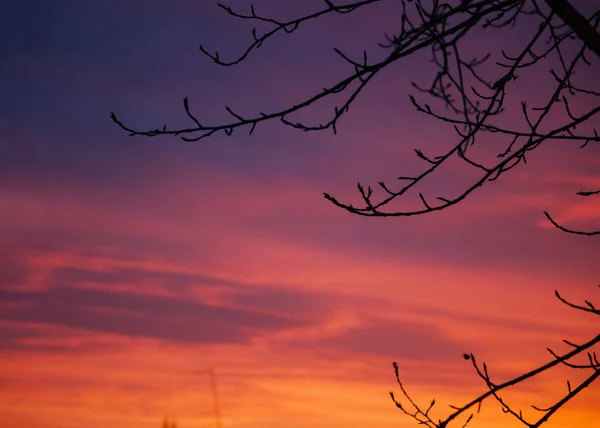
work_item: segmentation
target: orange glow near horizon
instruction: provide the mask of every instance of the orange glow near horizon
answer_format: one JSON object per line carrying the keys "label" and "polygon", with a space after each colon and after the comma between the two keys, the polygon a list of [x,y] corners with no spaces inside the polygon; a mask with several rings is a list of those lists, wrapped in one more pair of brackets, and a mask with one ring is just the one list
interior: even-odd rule
{"label": "orange glow near horizon", "polygon": [[[3,393],[0,408],[4,423],[19,426],[54,427],[98,426],[112,424],[133,428],[157,425],[163,415],[176,415],[180,427],[214,425],[209,379],[197,372],[213,367],[216,373],[224,427],[298,426],[354,427],[376,422],[380,426],[411,426],[414,422],[399,413],[387,395],[389,389],[398,392],[390,362],[397,360],[407,389],[423,404],[435,396],[440,408],[466,401],[485,390],[468,363],[463,361],[460,353],[473,351],[487,362],[499,379],[507,379],[548,360],[545,346],[559,346],[561,337],[580,342],[595,333],[593,320],[577,315],[552,299],[553,285],[576,298],[592,292],[581,287],[569,290],[565,280],[521,272],[518,285],[516,273],[439,265],[434,271],[424,261],[392,262],[383,257],[332,254],[328,260],[320,249],[249,239],[257,244],[246,260],[237,253],[239,272],[204,265],[201,259],[186,262],[130,260],[109,255],[41,252],[13,256],[13,266],[27,266],[31,279],[7,289],[0,311],[10,314],[34,305],[42,313],[51,309],[53,290],[82,290],[57,297],[79,302],[91,319],[76,311],[49,323],[46,319],[2,321],[0,329],[15,336],[0,354]],[[152,307],[163,299],[185,302],[206,302],[229,310],[268,316],[281,327],[252,329],[241,322],[239,336],[223,343],[196,343],[185,335],[180,339],[153,337],[157,331],[128,335],[117,326],[104,325],[112,316],[132,320],[152,316]],[[593,403],[599,392],[594,385],[553,422],[576,427],[598,415]],[[536,381],[511,397],[515,402],[552,397],[565,388],[547,375],[545,381]],[[157,308],[156,316],[176,328],[189,329],[185,316],[179,318],[177,303],[171,309]],[[478,423],[487,426],[511,426],[488,401]],[[130,303],[106,308],[112,294],[119,303],[119,293]],[[148,296],[148,309],[136,306],[135,296]],[[192,328],[220,329],[208,319]],[[260,253],[277,257],[263,261],[264,276],[260,275]],[[294,265],[308,268],[293,278],[290,274]],[[41,300],[13,298],[47,294]],[[364,284],[370,281],[379,284],[376,290]],[[77,321],[87,327],[75,328]]]}
{"label": "orange glow near horizon", "polygon": [[[16,4],[9,15],[31,24],[32,39],[16,39],[0,89],[17,99],[9,111],[0,105],[3,128],[0,161],[0,428],[160,428],[164,417],[175,418],[179,428],[207,428],[216,426],[208,369],[215,372],[222,428],[407,428],[419,426],[393,405],[388,392],[402,398],[391,363],[397,361],[404,388],[425,409],[435,397],[434,418],[441,418],[487,390],[463,354],[472,353],[488,366],[493,380],[500,383],[552,360],[546,348],[562,353],[570,349],[561,339],[581,343],[599,334],[597,318],[560,304],[553,291],[578,304],[586,299],[600,306],[600,239],[564,235],[546,222],[542,212],[547,209],[557,220],[575,228],[599,227],[600,198],[579,198],[575,192],[599,187],[599,145],[575,150],[557,142],[540,146],[525,164],[477,191],[459,205],[439,213],[407,218],[359,218],[336,208],[321,197],[325,191],[344,201],[354,201],[356,180],[370,184],[419,171],[422,166],[411,150],[422,146],[432,155],[446,147],[452,131],[415,112],[407,97],[411,80],[432,71],[427,60],[413,59],[374,82],[339,125],[339,133],[298,133],[273,125],[259,126],[251,138],[242,132],[192,144],[173,139],[128,138],[106,118],[111,109],[130,117],[133,125],[187,123],[179,101],[186,93],[202,118],[218,120],[223,105],[240,106],[240,112],[276,109],[321,87],[343,67],[329,49],[380,40],[382,29],[395,27],[394,15],[381,8],[348,32],[351,21],[333,20],[324,27],[306,25],[305,43],[316,51],[299,49],[299,38],[288,37],[294,58],[279,43],[266,44],[251,62],[236,69],[216,69],[207,61],[197,61],[197,42],[218,43],[235,53],[249,35],[241,24],[221,15],[213,2],[125,2],[118,8],[106,8],[103,2],[90,0],[61,6],[41,1],[39,17]],[[575,387],[583,374],[560,368],[505,393],[511,404],[533,418],[532,404],[543,408],[567,393],[567,378]],[[600,383],[594,383],[551,419],[543,428],[589,428],[600,424]],[[422,190],[431,197],[452,196],[474,176],[464,165],[451,165]],[[476,428],[506,428],[522,426],[490,398],[469,426]],[[305,3],[261,0],[255,6],[290,14]],[[545,82],[542,78],[527,89],[534,101],[542,98]],[[502,46],[492,37],[489,49]],[[508,120],[522,118],[509,110]]]}

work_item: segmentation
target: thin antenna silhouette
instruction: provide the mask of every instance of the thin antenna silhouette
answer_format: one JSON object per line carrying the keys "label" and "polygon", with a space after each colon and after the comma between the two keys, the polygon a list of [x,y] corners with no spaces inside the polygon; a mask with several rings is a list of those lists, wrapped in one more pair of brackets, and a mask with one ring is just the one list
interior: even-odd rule
{"label": "thin antenna silhouette", "polygon": [[216,376],[213,369],[209,369],[209,375],[210,379],[213,398],[213,403],[215,419],[216,428],[221,428],[221,419],[219,406],[217,390],[216,381]]}
{"label": "thin antenna silhouette", "polygon": [[196,371],[195,373],[199,374],[208,373],[211,386],[212,395],[213,403],[213,411],[215,420],[215,424],[216,428],[221,428],[222,426],[221,421],[221,417],[219,405],[217,389],[216,380],[216,375],[213,368],[206,370]]}

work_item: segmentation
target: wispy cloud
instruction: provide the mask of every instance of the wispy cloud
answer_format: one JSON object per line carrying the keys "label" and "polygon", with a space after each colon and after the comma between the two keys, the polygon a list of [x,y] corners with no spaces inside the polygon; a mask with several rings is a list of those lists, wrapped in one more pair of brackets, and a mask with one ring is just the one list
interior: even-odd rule
{"label": "wispy cloud", "polygon": [[[280,108],[332,83],[338,74],[353,72],[330,49],[334,45],[353,55],[376,46],[384,31],[396,29],[398,4],[369,9],[364,20],[349,14],[308,26],[265,45],[240,68],[218,68],[198,52],[199,42],[228,56],[239,52],[252,35],[249,23],[233,19],[210,2],[123,2],[118,9],[101,3],[31,1],[12,5],[0,30],[8,63],[0,69],[0,97],[14,101],[0,105],[4,144],[0,150],[0,354],[0,424],[20,428],[94,428],[112,424],[132,428],[156,425],[164,415],[178,415],[182,427],[212,423],[210,387],[204,369],[215,367],[225,426],[252,428],[263,426],[310,427],[395,426],[403,421],[386,394],[394,387],[390,361],[398,360],[403,378],[418,397],[454,405],[485,389],[460,354],[473,351],[493,367],[495,375],[506,378],[548,360],[545,348],[566,339],[581,340],[596,327],[593,321],[559,304],[551,293],[558,288],[572,299],[593,299],[599,242],[564,235],[544,223],[542,210],[550,210],[558,220],[585,227],[598,214],[597,199],[580,199],[573,192],[599,187],[597,147],[576,150],[554,143],[543,146],[521,167],[477,192],[461,205],[436,215],[402,219],[363,219],[338,210],[322,199],[323,190],[347,201],[356,201],[355,181],[372,184],[422,170],[411,150],[417,147],[438,155],[456,138],[452,131],[417,114],[407,98],[411,80],[427,78],[426,58],[413,58],[380,76],[341,122],[338,133],[295,133],[277,124],[260,125],[251,138],[242,131],[191,145],[175,139],[128,138],[109,121],[108,113],[115,109],[130,124],[141,127],[188,124],[180,100],[187,94],[197,115],[208,121],[227,120],[226,104],[245,115]],[[475,174],[456,163],[421,189],[429,197],[456,195]],[[257,10],[283,17],[313,8],[318,2],[270,2],[257,2]],[[515,398],[525,400],[557,391],[564,386],[542,381]],[[549,81],[544,77],[515,91],[539,102]],[[583,401],[569,413],[576,422],[592,415],[594,401]],[[334,110],[326,102],[301,119],[321,121]],[[500,141],[491,138],[480,145],[482,156],[492,158]],[[495,49],[498,40],[479,42],[470,49]],[[522,120],[508,111],[503,121]],[[408,205],[421,203],[417,197],[404,202]],[[509,34],[518,43],[522,34]]]}

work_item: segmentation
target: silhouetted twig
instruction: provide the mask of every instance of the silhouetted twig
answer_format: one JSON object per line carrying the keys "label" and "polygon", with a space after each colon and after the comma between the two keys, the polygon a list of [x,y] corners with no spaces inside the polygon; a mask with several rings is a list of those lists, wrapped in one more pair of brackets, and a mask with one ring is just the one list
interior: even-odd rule
{"label": "silhouetted twig", "polygon": [[[600,376],[600,363],[595,352],[587,352],[588,364],[574,364],[569,361],[600,342],[600,334],[579,346],[565,340],[564,342],[575,349],[569,352],[559,356],[550,349],[547,349],[555,359],[543,365],[526,373],[499,384],[494,383],[491,379],[486,364],[478,364],[473,354],[464,354],[464,359],[471,362],[477,374],[486,384],[489,390],[461,407],[449,406],[455,410],[446,419],[435,421],[428,414],[436,402],[432,400],[426,411],[422,410],[410,397],[400,379],[397,363],[393,363],[396,379],[404,399],[397,399],[392,390],[390,394],[392,399],[398,408],[418,422],[432,428],[446,428],[460,416],[468,413],[467,419],[462,426],[467,425],[473,418],[475,414],[472,409],[477,406],[476,414],[479,412],[482,402],[488,398],[492,397],[500,404],[503,411],[513,416],[525,425],[531,428],[538,427],[544,423],[563,406],[593,382]],[[567,381],[567,393],[560,399],[553,404],[544,408],[533,406],[532,407],[543,414],[540,418],[532,422],[527,420],[520,409],[514,409],[498,394],[502,390],[516,385],[550,370],[560,364],[575,369],[587,370],[591,372],[589,376],[575,388],[571,388],[571,383]],[[590,301],[585,301],[586,306],[576,305],[566,300],[556,291],[556,295],[559,300],[570,307],[600,316],[600,312]],[[404,400],[408,402],[409,407],[401,402]]]}
{"label": "silhouetted twig", "polygon": [[[414,0],[400,0],[402,9],[396,34],[386,34],[380,46],[387,54],[381,61],[371,61],[366,50],[358,60],[335,48],[333,52],[349,65],[350,71],[329,86],[282,110],[245,117],[225,106],[232,120],[219,124],[206,124],[192,112],[187,97],[183,100],[184,111],[193,124],[186,128],[169,128],[165,125],[154,130],[140,131],[126,125],[113,112],[110,117],[121,128],[130,134],[150,137],[162,135],[180,136],[184,141],[199,141],[220,132],[230,135],[245,127],[251,135],[259,124],[276,120],[291,128],[307,132],[331,129],[335,135],[340,121],[367,85],[385,69],[420,51],[429,50],[438,73],[427,86],[413,82],[413,90],[441,102],[447,111],[443,114],[409,94],[410,102],[417,111],[454,128],[452,144],[446,152],[432,157],[415,148],[415,155],[426,164],[421,173],[413,176],[399,175],[400,184],[379,182],[381,196],[376,199],[374,188],[358,183],[357,188],[362,200],[360,208],[344,202],[324,192],[325,198],[337,206],[357,215],[408,217],[442,210],[457,204],[487,182],[491,182],[521,163],[526,163],[526,156],[545,142],[554,140],[575,142],[582,148],[600,141],[598,131],[591,125],[600,115],[600,92],[590,87],[581,87],[572,80],[577,70],[592,64],[586,54],[591,53],[600,59],[600,9],[586,19],[566,0]],[[486,384],[488,391],[461,407],[453,407],[454,411],[444,420],[435,421],[430,414],[436,400],[422,408],[410,398],[401,381],[396,362],[394,368],[404,403],[390,393],[398,408],[421,424],[431,428],[445,428],[463,414],[467,417],[462,426],[468,425],[484,400],[492,396],[504,411],[529,427],[539,427],[568,402],[600,376],[600,366],[596,354],[588,350],[600,341],[600,335],[580,345],[565,341],[573,350],[561,356],[548,349],[554,360],[529,372],[499,384],[491,380],[486,364],[478,364],[473,354],[464,354],[464,358],[471,362],[477,374]],[[217,4],[232,17],[268,26],[269,30],[261,34],[255,28],[251,31],[252,39],[241,55],[231,60],[223,60],[218,52],[212,53],[203,46],[199,49],[217,65],[227,67],[239,64],[273,37],[296,31],[309,21],[336,14],[345,15],[382,3],[387,0],[368,0],[345,3],[324,0],[323,6],[318,10],[295,19],[284,21],[259,14],[253,5],[246,14],[222,4]],[[499,392],[550,370],[559,364],[577,370],[587,370],[591,374],[573,389],[567,380],[567,393],[553,404],[544,408],[533,406],[543,415],[534,421],[528,421],[519,409],[512,409]],[[492,120],[504,111],[506,95],[525,68],[545,66],[552,56],[557,60],[559,70],[549,69],[555,84],[543,104],[535,107],[522,100],[520,109],[526,129],[501,126]],[[497,63],[497,74],[492,78],[481,73],[481,67],[492,55],[467,59],[462,48],[464,40],[476,36],[478,27],[490,31],[509,31],[527,16],[530,35],[520,46],[508,46],[500,52],[503,59]],[[440,196],[431,199],[415,188],[454,158],[478,172],[479,176],[454,197]],[[293,119],[293,115],[337,94],[345,97],[324,123],[302,123]],[[477,159],[470,148],[492,134],[506,136],[506,143],[493,162]],[[422,204],[421,208],[405,211],[389,210],[389,203],[415,190]],[[586,300],[584,306],[570,303],[556,292],[557,299],[573,308],[600,316],[599,310]],[[579,231],[564,227],[544,212],[551,224],[564,232],[588,236],[599,235],[600,231]],[[583,112],[574,113],[573,106],[576,95],[592,101],[582,104]],[[587,364],[575,364],[572,359],[586,351]],[[581,197],[600,195],[599,191],[578,191]],[[559,107],[564,119],[549,118]],[[586,124],[591,130],[581,131]]]}
{"label": "silhouetted twig", "polygon": [[[598,116],[600,105],[593,105],[580,115],[573,114],[569,101],[575,94],[600,100],[600,93],[588,88],[581,88],[571,83],[575,68],[591,64],[585,55],[588,50],[600,57],[600,34],[597,29],[600,21],[600,10],[586,20],[567,0],[469,0],[455,1],[425,0],[409,1],[401,0],[403,11],[399,19],[399,33],[386,36],[380,47],[389,53],[380,62],[371,62],[367,51],[358,59],[353,59],[335,47],[334,52],[348,64],[352,71],[332,85],[301,101],[282,110],[243,117],[227,105],[226,110],[232,117],[231,121],[215,125],[205,124],[192,113],[188,99],[184,98],[184,111],[193,123],[192,127],[171,129],[166,126],[148,131],[138,131],[126,125],[111,112],[112,120],[131,135],[153,136],[164,135],[180,136],[184,141],[198,141],[221,131],[230,136],[237,129],[248,128],[251,135],[260,123],[277,119],[287,126],[307,132],[331,129],[336,134],[339,121],[363,90],[382,70],[423,49],[429,49],[438,72],[429,86],[412,83],[415,90],[442,101],[451,115],[440,114],[410,95],[411,102],[417,111],[453,126],[457,140],[447,152],[431,157],[416,149],[416,156],[426,163],[426,169],[414,176],[400,176],[401,186],[380,181],[381,197],[375,201],[376,192],[369,186],[357,185],[364,206],[357,207],[340,201],[328,193],[323,196],[337,206],[355,214],[366,216],[413,216],[443,210],[460,202],[485,183],[496,180],[503,174],[526,160],[526,155],[548,140],[567,140],[579,142],[583,148],[591,142],[600,142],[600,137],[594,128],[591,133],[576,132],[577,127]],[[254,27],[251,41],[243,53],[233,60],[223,60],[218,52],[212,53],[203,46],[199,49],[216,64],[227,67],[239,64],[271,38],[296,31],[306,22],[335,14],[345,15],[382,3],[387,0],[369,0],[341,3],[325,0],[321,9],[287,21],[261,15],[252,4],[246,14],[218,2],[219,7],[235,18],[270,26],[270,30],[260,34]],[[538,65],[553,55],[559,59],[561,70],[549,70],[557,83],[544,106],[531,107],[523,100],[521,109],[528,130],[512,129],[491,123],[490,119],[503,112],[506,93],[523,69]],[[476,34],[475,30],[480,27],[489,30],[513,27],[523,16],[529,16],[532,35],[513,56],[502,50],[502,62],[497,62],[500,74],[491,81],[480,73],[478,67],[490,58],[489,54],[481,58],[466,59],[461,48],[463,39]],[[429,198],[418,192],[423,207],[406,211],[387,210],[388,204],[417,187],[423,180],[455,157],[481,173],[479,177],[455,197],[439,196]],[[335,94],[346,94],[345,100],[335,108],[332,116],[324,123],[312,124],[295,121],[292,116]],[[496,162],[482,162],[467,153],[469,147],[475,145],[482,135],[503,134],[508,138],[506,147],[498,153]],[[558,104],[563,104],[566,118],[561,124],[552,119],[550,130],[542,131],[542,125],[549,125],[549,114]],[[579,38],[580,50],[569,63],[564,49],[566,41]],[[561,227],[547,215],[554,225],[570,233],[589,234]],[[536,27],[533,19],[539,20]]]}

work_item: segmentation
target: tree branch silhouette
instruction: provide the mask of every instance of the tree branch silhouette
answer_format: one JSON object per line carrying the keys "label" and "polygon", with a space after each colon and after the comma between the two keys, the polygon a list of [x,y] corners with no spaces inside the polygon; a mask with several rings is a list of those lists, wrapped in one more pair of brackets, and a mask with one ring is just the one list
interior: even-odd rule
{"label": "tree branch silhouette", "polygon": [[[402,9],[396,34],[386,34],[379,46],[386,54],[381,61],[371,61],[369,51],[356,60],[335,47],[333,52],[348,64],[349,71],[334,83],[283,109],[246,117],[225,106],[232,120],[216,124],[207,124],[193,113],[187,96],[183,100],[184,112],[193,124],[185,128],[170,128],[165,125],[153,130],[136,130],[111,112],[112,121],[132,136],[177,136],[186,141],[199,141],[221,132],[229,136],[244,128],[252,135],[259,124],[278,121],[291,128],[305,132],[331,130],[336,135],[339,123],[364,90],[382,71],[421,51],[429,51],[437,74],[426,86],[413,82],[414,91],[439,102],[447,109],[442,114],[410,93],[409,98],[415,110],[453,128],[452,143],[446,152],[431,156],[416,148],[414,153],[425,165],[421,173],[413,176],[398,175],[398,183],[379,182],[377,192],[370,185],[356,184],[362,205],[354,206],[324,192],[324,197],[336,206],[356,215],[376,217],[409,217],[443,210],[459,203],[488,182],[492,182],[526,160],[530,153],[549,141],[574,142],[582,149],[600,141],[600,136],[594,126],[600,115],[600,92],[592,87],[581,87],[573,77],[584,67],[592,67],[590,56],[597,62],[600,58],[600,10],[585,18],[568,0],[401,0]],[[548,349],[553,359],[547,363],[515,378],[498,384],[492,381],[485,363],[480,365],[473,354],[463,354],[489,390],[461,407],[453,407],[454,411],[444,420],[435,421],[430,412],[436,403],[434,399],[426,407],[420,407],[409,395],[400,379],[398,365],[394,363],[395,376],[403,398],[399,400],[390,393],[398,408],[421,424],[431,428],[445,428],[464,415],[463,427],[469,423],[484,401],[491,397],[509,414],[528,427],[538,427],[600,376],[600,363],[591,348],[600,342],[599,335],[580,345],[564,340],[573,349],[561,356]],[[328,16],[353,14],[387,0],[367,0],[344,3],[324,0],[324,5],[314,12],[286,21],[262,15],[251,4],[249,12],[243,13],[221,3],[217,5],[233,18],[268,26],[269,30],[261,34],[253,27],[250,42],[239,56],[226,60],[201,45],[199,50],[218,66],[231,67],[242,62],[275,37],[297,31],[307,22]],[[500,393],[504,390],[560,366],[591,373],[584,381],[573,388],[567,380],[567,391],[560,400],[547,407],[532,407],[542,414],[530,422],[519,409],[513,409]],[[550,68],[554,86],[541,105],[532,106],[522,100],[520,109],[525,127],[503,126],[493,121],[506,110],[506,97],[524,70],[543,67],[545,72],[552,57],[558,62],[558,69]],[[480,66],[492,57],[490,52],[482,58],[468,58],[463,49],[465,40],[473,40],[478,30],[506,32],[524,20],[530,35],[518,46],[508,46],[500,52],[502,59],[496,63],[495,75],[484,75]],[[463,188],[457,196],[427,196],[415,189],[426,179],[455,158],[479,173],[478,177]],[[311,109],[320,102],[336,95],[344,97],[323,123],[303,123],[294,119],[294,114]],[[478,159],[471,148],[492,135],[506,137],[505,145],[491,162]],[[413,191],[420,197],[421,208],[399,212],[390,208],[390,204]],[[565,227],[544,210],[545,216],[552,225],[564,232],[586,236],[600,235],[600,230],[582,231]],[[591,302],[585,301],[585,306],[568,302],[556,291],[556,296],[564,305],[600,316],[600,312]],[[581,104],[584,111],[574,114],[573,107],[575,96],[591,101]],[[600,196],[598,190],[577,192],[582,197]],[[587,364],[574,363],[573,357],[587,355]],[[550,116],[556,112],[562,113],[562,121]]]}
{"label": "tree branch silhouette", "polygon": [[[600,101],[600,92],[576,86],[571,81],[577,67],[592,65],[585,54],[590,51],[600,59],[600,10],[586,19],[566,0],[470,0],[443,2],[439,0],[402,1],[403,12],[400,18],[398,34],[386,35],[380,47],[389,52],[383,60],[372,63],[366,50],[360,60],[354,60],[337,48],[333,51],[350,65],[352,71],[334,84],[283,110],[243,117],[227,105],[226,110],[232,117],[232,121],[214,125],[205,124],[192,113],[187,96],[183,102],[185,113],[193,123],[192,127],[171,129],[165,125],[154,130],[138,131],[125,124],[112,112],[111,117],[116,124],[131,135],[152,136],[164,135],[179,136],[185,141],[199,141],[220,132],[230,135],[236,130],[247,127],[251,135],[260,123],[277,120],[292,128],[307,132],[330,129],[336,134],[339,122],[367,85],[384,69],[419,51],[429,49],[438,72],[432,83],[427,88],[413,82],[415,90],[442,101],[453,116],[442,115],[410,95],[411,103],[419,112],[451,125],[456,135],[456,141],[447,152],[432,157],[415,148],[415,154],[428,166],[417,176],[398,176],[399,184],[378,182],[382,194],[376,201],[374,188],[360,184],[356,185],[364,205],[357,207],[341,201],[328,193],[323,196],[335,205],[357,215],[406,217],[442,210],[457,204],[488,182],[495,181],[503,174],[526,160],[526,155],[549,140],[564,140],[580,142],[582,147],[600,140],[595,128],[589,133],[577,133],[576,128],[599,116],[600,103],[577,116],[572,113],[569,101],[575,95],[586,96]],[[553,54],[560,59],[561,71],[549,70],[557,84],[544,106],[530,107],[523,100],[522,113],[529,129],[525,130],[506,128],[491,123],[490,119],[503,112],[506,92],[519,76],[520,70],[541,64]],[[260,35],[255,27],[251,32],[252,40],[243,53],[233,60],[223,60],[218,52],[212,53],[201,45],[200,51],[218,65],[228,67],[238,64],[272,38],[282,34],[296,32],[305,22],[336,14],[350,14],[387,0],[366,0],[340,4],[325,0],[323,9],[284,22],[258,13],[252,4],[249,13],[239,12],[219,2],[219,7],[235,18],[272,26],[270,30]],[[528,24],[533,33],[516,55],[509,55],[502,49],[503,62],[497,63],[500,74],[491,81],[479,72],[478,67],[490,58],[489,54],[483,58],[463,59],[461,44],[464,39],[475,34],[474,30],[480,27],[488,30],[510,28],[524,16],[538,20],[538,26]],[[480,173],[479,179],[464,188],[458,196],[450,197],[437,195],[432,198],[418,193],[423,208],[404,211],[388,210],[388,204],[408,193],[450,160],[457,158]],[[332,116],[324,123],[304,123],[293,120],[292,115],[336,94],[346,94],[345,100],[335,108]],[[484,162],[467,155],[467,149],[486,135],[503,133],[507,138],[507,145],[497,156],[497,162]],[[549,113],[562,104],[567,119],[544,132],[540,129],[549,123]],[[571,61],[567,63],[564,48],[566,42],[575,39],[581,40],[580,50]],[[467,76],[473,80],[474,85],[467,85]],[[538,113],[537,121],[530,117]],[[572,233],[579,232],[563,228]]]}
{"label": "tree branch silhouette", "polygon": [[[588,364],[577,364],[569,363],[572,359],[600,342],[600,334],[580,345],[576,345],[569,341],[563,341],[574,349],[560,356],[550,349],[547,351],[553,356],[553,360],[524,374],[499,384],[492,382],[486,364],[478,364],[473,354],[464,354],[464,359],[471,362],[477,374],[486,384],[489,390],[461,407],[450,406],[454,411],[446,419],[436,421],[428,414],[436,403],[433,399],[425,411],[415,403],[406,390],[401,380],[397,363],[393,363],[396,379],[404,400],[410,404],[409,408],[390,390],[390,396],[398,408],[421,424],[431,428],[446,428],[452,423],[458,421],[458,417],[471,411],[462,426],[466,426],[480,410],[482,402],[491,397],[500,403],[503,412],[510,414],[525,425],[531,428],[539,427],[568,402],[597,379],[600,375],[600,362],[595,352],[586,352]],[[532,408],[542,413],[541,417],[533,422],[526,420],[520,409],[514,409],[498,394],[501,390],[514,386],[550,370],[560,364],[575,369],[580,369],[590,371],[590,375],[575,388],[571,388],[571,383],[567,381],[567,394],[553,404],[544,408],[532,406]],[[566,300],[556,291],[556,297],[563,303],[572,308],[600,316],[600,311],[590,301],[585,301],[586,306],[577,305]],[[477,405],[476,412],[471,410]]]}

